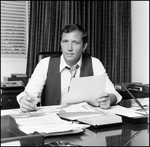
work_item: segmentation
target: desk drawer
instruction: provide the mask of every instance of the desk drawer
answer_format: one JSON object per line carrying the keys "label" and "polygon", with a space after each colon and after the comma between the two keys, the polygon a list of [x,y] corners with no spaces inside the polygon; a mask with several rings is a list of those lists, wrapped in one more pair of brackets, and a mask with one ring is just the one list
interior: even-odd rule
{"label": "desk drawer", "polygon": [[14,96],[9,97],[11,96],[2,96],[1,99],[1,108],[4,109],[8,109],[19,108],[19,105],[16,98],[16,95]]}
{"label": "desk drawer", "polygon": [[24,89],[24,87],[22,86],[18,87],[1,87],[1,109],[8,109],[19,108],[19,105],[16,98],[18,94],[20,94]]}

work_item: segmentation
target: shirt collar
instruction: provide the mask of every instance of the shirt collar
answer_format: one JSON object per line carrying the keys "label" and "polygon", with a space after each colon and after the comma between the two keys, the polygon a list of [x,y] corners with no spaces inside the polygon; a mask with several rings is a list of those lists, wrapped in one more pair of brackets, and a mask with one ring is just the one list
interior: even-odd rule
{"label": "shirt collar", "polygon": [[[60,73],[67,65],[69,67],[66,63],[64,59],[63,54],[62,54],[60,58]],[[82,63],[82,55],[81,57],[77,63],[79,65],[79,69],[81,67]]]}

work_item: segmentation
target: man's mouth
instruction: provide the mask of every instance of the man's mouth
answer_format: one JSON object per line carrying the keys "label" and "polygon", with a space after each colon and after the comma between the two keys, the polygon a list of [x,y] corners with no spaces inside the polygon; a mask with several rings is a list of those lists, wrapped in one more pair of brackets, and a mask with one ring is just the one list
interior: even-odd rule
{"label": "man's mouth", "polygon": [[67,56],[73,56],[75,54],[73,53],[66,53]]}

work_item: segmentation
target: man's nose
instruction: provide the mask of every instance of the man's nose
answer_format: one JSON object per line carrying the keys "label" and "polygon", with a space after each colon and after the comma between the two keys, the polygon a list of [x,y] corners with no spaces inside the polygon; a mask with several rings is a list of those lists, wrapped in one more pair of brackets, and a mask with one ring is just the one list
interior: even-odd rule
{"label": "man's nose", "polygon": [[72,44],[72,43],[68,43],[67,49],[71,51],[72,49],[73,51]]}

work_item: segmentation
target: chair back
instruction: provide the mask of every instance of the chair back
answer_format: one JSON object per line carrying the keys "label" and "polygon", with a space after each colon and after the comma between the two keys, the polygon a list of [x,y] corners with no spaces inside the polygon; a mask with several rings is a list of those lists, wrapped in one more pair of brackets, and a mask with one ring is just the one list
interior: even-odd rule
{"label": "chair back", "polygon": [[52,56],[55,55],[59,55],[63,53],[61,52],[57,52],[59,51],[55,52],[40,52],[37,56],[37,63],[42,59],[46,57]]}

